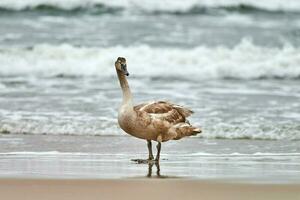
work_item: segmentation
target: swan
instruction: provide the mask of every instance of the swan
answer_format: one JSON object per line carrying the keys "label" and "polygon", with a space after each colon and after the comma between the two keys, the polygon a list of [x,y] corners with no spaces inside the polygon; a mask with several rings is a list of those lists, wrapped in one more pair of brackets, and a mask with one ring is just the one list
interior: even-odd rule
{"label": "swan", "polygon": [[[177,140],[187,136],[195,135],[202,132],[202,129],[192,126],[186,119],[194,112],[182,106],[165,101],[154,101],[133,106],[133,98],[126,76],[130,76],[127,70],[126,58],[119,56],[115,62],[115,67],[122,91],[123,95],[123,100],[118,112],[118,122],[121,129],[130,135],[147,141],[148,152],[149,154],[148,159],[143,160],[139,159],[133,160],[142,163],[148,163],[152,161],[159,162],[161,149],[161,143],[170,140]],[[157,147],[157,153],[155,159],[154,158],[152,150],[152,141],[158,142]]]}

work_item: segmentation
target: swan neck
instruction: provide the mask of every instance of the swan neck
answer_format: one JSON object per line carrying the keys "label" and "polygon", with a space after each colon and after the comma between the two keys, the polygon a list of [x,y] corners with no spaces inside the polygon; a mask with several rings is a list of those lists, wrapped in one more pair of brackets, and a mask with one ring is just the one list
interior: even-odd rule
{"label": "swan neck", "polygon": [[120,84],[123,94],[123,104],[128,104],[132,105],[132,96],[130,88],[125,75],[122,74],[122,73],[117,70],[118,77]]}

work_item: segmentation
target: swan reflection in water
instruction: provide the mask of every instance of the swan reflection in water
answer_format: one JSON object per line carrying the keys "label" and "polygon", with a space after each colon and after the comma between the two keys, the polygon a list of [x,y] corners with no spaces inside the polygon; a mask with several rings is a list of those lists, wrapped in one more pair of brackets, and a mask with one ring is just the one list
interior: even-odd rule
{"label": "swan reflection in water", "polygon": [[[161,175],[161,170],[159,162],[149,162],[148,165],[148,172],[146,176],[146,177],[151,178],[179,178],[181,177],[175,176],[173,176]],[[156,166],[156,176],[154,175],[153,177],[152,175],[153,169],[152,171],[154,164]]]}
{"label": "swan reflection in water", "polygon": [[160,174],[160,167],[159,162],[151,163],[150,161],[148,164],[148,172],[147,176],[148,178],[152,177],[152,171],[153,165],[155,165],[157,170],[156,169],[156,174],[158,178],[163,178]]}

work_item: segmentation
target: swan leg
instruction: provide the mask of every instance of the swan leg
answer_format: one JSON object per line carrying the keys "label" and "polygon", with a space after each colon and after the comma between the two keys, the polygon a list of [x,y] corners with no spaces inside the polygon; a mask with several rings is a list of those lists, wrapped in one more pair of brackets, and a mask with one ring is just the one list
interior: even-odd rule
{"label": "swan leg", "polygon": [[157,147],[156,145],[157,149],[157,154],[155,160],[155,161],[159,162],[160,156],[161,146],[161,142],[158,142]]}
{"label": "swan leg", "polygon": [[147,140],[147,144],[149,155],[148,160],[153,160],[154,158],[152,150],[152,144],[151,140]]}
{"label": "swan leg", "polygon": [[154,158],[152,150],[152,144],[151,140],[147,140],[147,145],[149,154],[148,159],[133,159],[131,160],[139,164],[147,164],[152,163],[153,166],[153,163],[151,162],[154,162]]}

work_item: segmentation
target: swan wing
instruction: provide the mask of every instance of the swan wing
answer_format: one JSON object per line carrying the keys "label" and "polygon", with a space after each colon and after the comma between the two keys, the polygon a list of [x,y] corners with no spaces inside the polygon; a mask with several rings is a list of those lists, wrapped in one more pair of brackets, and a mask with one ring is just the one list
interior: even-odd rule
{"label": "swan wing", "polygon": [[189,109],[182,106],[178,105],[165,101],[155,101],[153,102],[145,103],[138,105],[134,107],[134,110],[138,112],[144,112],[150,115],[152,119],[158,119],[162,120],[167,121],[170,123],[175,124],[181,122],[186,122],[186,118],[190,116],[190,115],[194,112]]}

